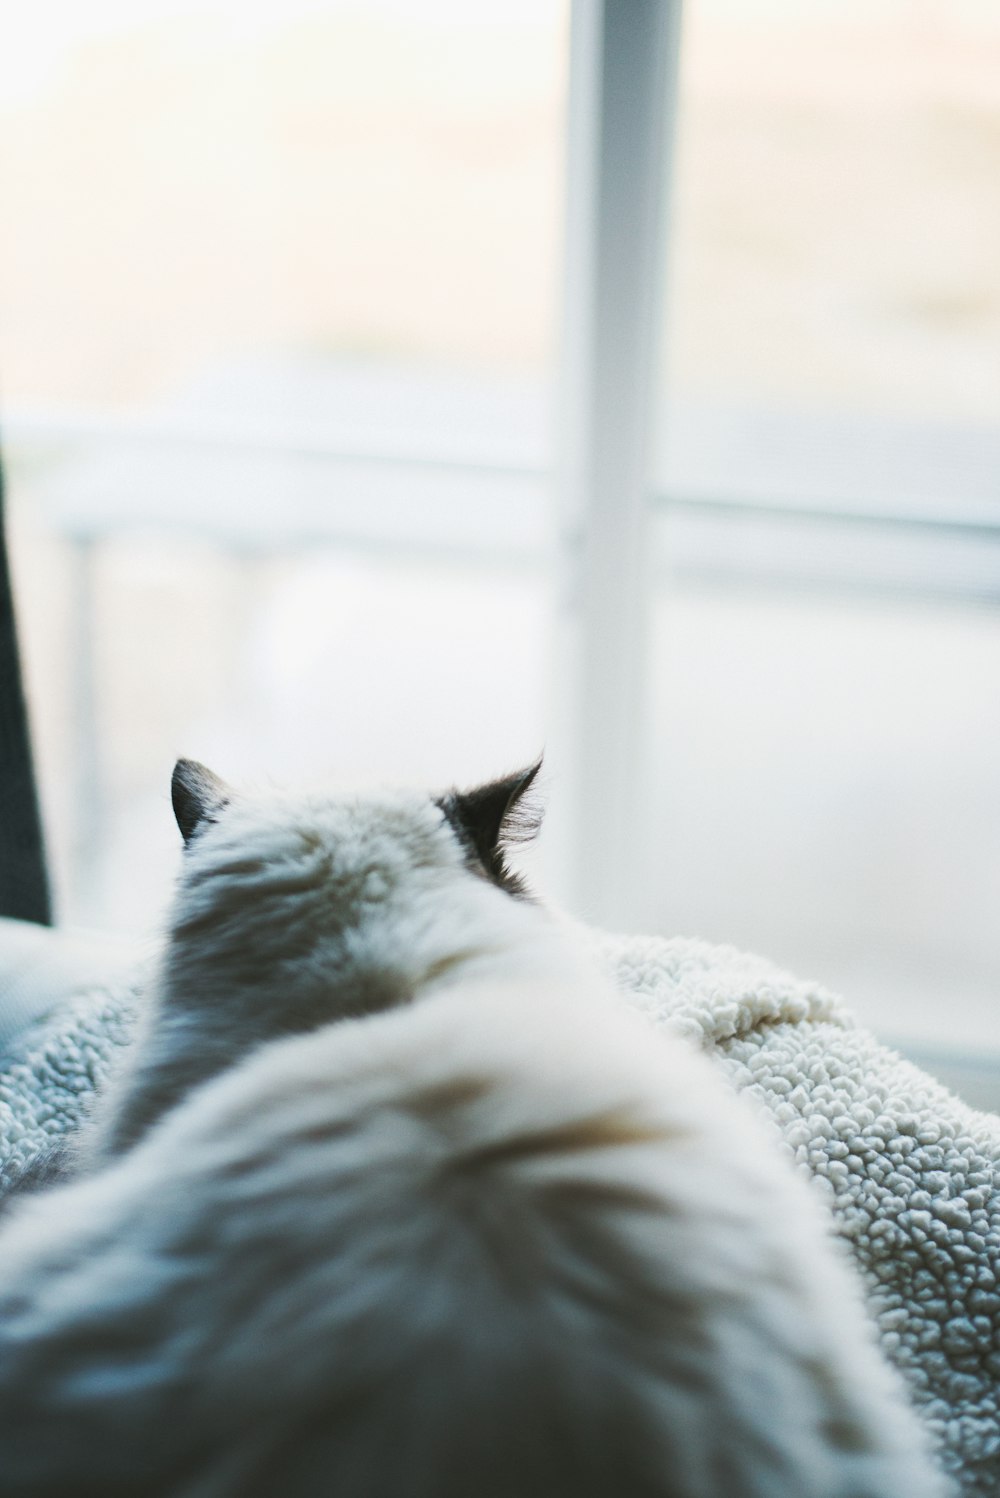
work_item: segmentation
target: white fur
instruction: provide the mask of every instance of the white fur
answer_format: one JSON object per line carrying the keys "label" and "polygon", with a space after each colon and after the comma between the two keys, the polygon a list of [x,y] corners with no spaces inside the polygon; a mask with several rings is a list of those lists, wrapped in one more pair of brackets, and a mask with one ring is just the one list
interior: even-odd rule
{"label": "white fur", "polygon": [[463,852],[440,810],[429,797],[408,791],[345,799],[271,792],[233,799],[216,822],[207,822],[186,851],[160,976],[147,1000],[139,1037],[121,1076],[97,1111],[96,1128],[81,1146],[86,1157],[102,1159],[129,1145],[177,1098],[263,1041],[345,1017],[400,1005],[474,976],[565,973],[574,958],[549,917],[531,903],[515,900],[483,877],[469,872]]}
{"label": "white fur", "polygon": [[[290,1498],[872,1498],[930,1498],[941,1491],[926,1464],[918,1431],[872,1344],[853,1283],[828,1242],[807,1190],[701,1058],[621,1013],[555,921],[471,872],[436,807],[408,797],[373,801],[236,803],[190,847],[163,984],[112,1113],[141,1120],[109,1147],[121,1157],[79,1182],[27,1203],[0,1239],[0,1488],[7,1497]],[[212,1079],[185,1097],[199,1025],[208,1034]],[[301,1034],[271,1040],[286,1004]],[[361,992],[381,1011],[346,1019]],[[226,1028],[239,1064],[219,1065]],[[184,1061],[166,1068],[171,1044]]]}

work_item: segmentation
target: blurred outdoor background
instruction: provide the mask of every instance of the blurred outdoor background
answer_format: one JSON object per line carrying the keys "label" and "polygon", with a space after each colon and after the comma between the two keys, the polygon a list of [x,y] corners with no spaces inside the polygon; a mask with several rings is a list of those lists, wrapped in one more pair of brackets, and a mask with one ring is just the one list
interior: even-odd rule
{"label": "blurred outdoor background", "polygon": [[[188,753],[233,779],[473,781],[526,762],[561,731],[552,637],[561,578],[552,480],[559,366],[570,12],[565,0],[39,0],[6,13],[0,38],[0,415],[22,642],[58,911],[63,921],[145,930],[160,920],[178,855],[167,790],[174,757]],[[843,991],[864,1018],[914,1051],[1000,1052],[1000,8],[991,0],[686,0],[681,41],[673,190],[666,217],[662,347],[656,427],[653,634],[646,687],[651,855],[629,894],[630,926],[748,946]],[[560,897],[560,858],[542,848],[539,876]],[[548,766],[548,798],[560,801],[559,752]]]}

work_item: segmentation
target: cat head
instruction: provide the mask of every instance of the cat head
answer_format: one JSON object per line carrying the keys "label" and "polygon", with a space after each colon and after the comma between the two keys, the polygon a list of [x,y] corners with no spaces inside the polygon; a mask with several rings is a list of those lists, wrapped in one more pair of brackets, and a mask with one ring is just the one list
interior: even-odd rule
{"label": "cat head", "polygon": [[[508,859],[512,847],[533,840],[541,825],[542,811],[531,793],[542,765],[541,757],[526,768],[466,790],[453,789],[427,798],[442,814],[463,853],[466,866],[516,897],[530,898],[523,877],[511,868]],[[241,796],[219,776],[198,761],[182,758],[175,765],[171,782],[171,797],[174,814],[186,848],[190,848],[199,833],[218,823],[226,809]]]}
{"label": "cat head", "polygon": [[453,952],[497,943],[516,923],[515,910],[534,904],[523,882],[508,862],[511,847],[535,834],[541,818],[530,797],[541,763],[470,789],[433,794],[399,792],[341,797],[318,794],[253,793],[237,791],[200,763],[182,758],[172,774],[172,803],[185,848],[171,934],[173,957],[185,967],[187,984],[210,981],[303,994],[319,989],[342,992],[349,1013],[399,1002],[398,985],[418,987],[423,974],[451,961]]}

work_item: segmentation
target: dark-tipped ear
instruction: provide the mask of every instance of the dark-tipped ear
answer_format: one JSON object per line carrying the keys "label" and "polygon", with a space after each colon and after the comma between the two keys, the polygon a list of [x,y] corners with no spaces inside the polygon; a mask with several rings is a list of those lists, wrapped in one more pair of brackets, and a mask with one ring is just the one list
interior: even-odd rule
{"label": "dark-tipped ear", "polygon": [[171,792],[173,811],[185,844],[189,843],[201,824],[215,819],[218,813],[231,799],[231,791],[224,781],[203,765],[195,761],[182,758],[177,761],[172,775]]}
{"label": "dark-tipped ear", "polygon": [[542,820],[542,810],[528,795],[540,771],[542,762],[541,758],[523,770],[469,790],[452,792],[438,802],[474,862],[495,882],[515,894],[525,894],[523,882],[507,866],[505,854],[512,844],[527,842],[536,835]]}

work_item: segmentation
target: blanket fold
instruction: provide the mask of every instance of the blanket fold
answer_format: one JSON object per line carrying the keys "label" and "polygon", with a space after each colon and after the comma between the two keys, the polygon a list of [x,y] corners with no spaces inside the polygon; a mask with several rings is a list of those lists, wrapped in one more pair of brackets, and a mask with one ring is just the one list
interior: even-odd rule
{"label": "blanket fold", "polygon": [[827,1199],[838,1235],[845,1241],[862,1278],[884,1352],[900,1369],[946,1467],[967,1498],[994,1498],[1000,1490],[1000,1118],[971,1109],[935,1080],[877,1041],[836,997],[747,954],[698,942],[597,936],[595,947],[626,997],[656,1023],[673,1028],[713,1055],[735,1086],[758,1104],[801,1169]]}

